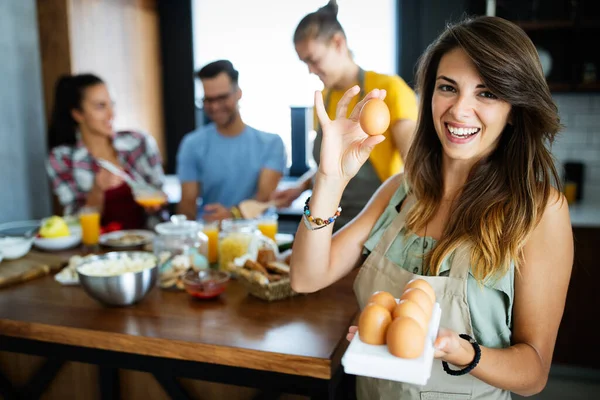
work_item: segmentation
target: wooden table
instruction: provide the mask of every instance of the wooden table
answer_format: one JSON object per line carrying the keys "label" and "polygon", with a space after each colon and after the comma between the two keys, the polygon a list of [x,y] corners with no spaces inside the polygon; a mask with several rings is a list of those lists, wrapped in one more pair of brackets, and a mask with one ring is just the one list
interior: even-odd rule
{"label": "wooden table", "polygon": [[[238,282],[230,281],[227,290],[216,300],[195,300],[183,292],[170,292],[155,288],[137,305],[120,308],[105,307],[88,296],[80,286],[62,286],[50,276],[5,289],[0,291],[0,350],[45,356],[50,360],[41,373],[48,375],[66,361],[75,361],[99,365],[105,372],[101,377],[103,398],[115,399],[113,368],[151,372],[171,397],[186,398],[184,391],[177,385],[176,376],[325,398],[334,398],[342,373],[340,359],[347,346],[345,335],[358,310],[352,287],[355,271],[332,286],[319,292],[270,303],[250,296]],[[37,377],[42,383],[51,378]]]}

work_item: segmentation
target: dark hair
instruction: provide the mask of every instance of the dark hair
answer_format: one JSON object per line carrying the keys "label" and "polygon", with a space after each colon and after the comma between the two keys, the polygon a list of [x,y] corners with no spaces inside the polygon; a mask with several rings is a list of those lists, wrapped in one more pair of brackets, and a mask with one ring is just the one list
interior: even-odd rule
{"label": "dark hair", "polygon": [[473,62],[485,85],[493,94],[511,105],[511,123],[507,124],[494,151],[471,168],[469,177],[456,201],[456,208],[451,214],[442,239],[429,255],[430,274],[437,275],[443,259],[464,242],[472,244],[471,265],[475,276],[480,282],[508,271],[512,262],[518,268],[523,260],[523,246],[540,219],[551,197],[552,186],[561,184],[548,147],[561,127],[557,109],[544,76],[535,46],[524,31],[516,25],[500,17],[472,17],[449,27],[429,46],[419,61],[417,73],[417,91],[420,95],[420,113],[415,135],[407,156],[405,170],[410,189],[418,200],[407,216],[408,230],[415,231],[424,226],[433,216],[443,196],[443,185],[441,169],[442,147],[433,123],[431,100],[433,95],[438,67],[442,56],[457,48],[462,49]]}
{"label": "dark hair", "polygon": [[196,73],[196,77],[200,79],[213,78],[223,72],[227,74],[231,80],[234,85],[238,86],[239,73],[234,67],[232,63],[228,60],[218,60],[208,64],[203,67]]}
{"label": "dark hair", "polygon": [[77,122],[72,118],[72,109],[81,109],[81,103],[86,89],[91,86],[104,83],[102,79],[92,74],[80,74],[71,76],[63,76],[59,78],[56,84],[54,94],[54,102],[48,130],[48,137],[49,147],[53,148],[60,145],[74,145],[76,141]]}
{"label": "dark hair", "polygon": [[345,32],[337,18],[338,10],[337,0],[330,0],[327,4],[316,11],[306,15],[299,23],[294,33],[293,40],[295,44],[307,39],[318,39],[328,41],[337,33],[341,33],[346,38]]}

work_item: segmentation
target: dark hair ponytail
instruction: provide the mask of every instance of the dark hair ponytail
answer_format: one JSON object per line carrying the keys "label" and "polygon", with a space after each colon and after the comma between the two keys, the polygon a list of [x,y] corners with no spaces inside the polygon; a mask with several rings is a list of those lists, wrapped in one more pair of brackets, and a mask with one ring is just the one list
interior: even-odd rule
{"label": "dark hair ponytail", "polygon": [[306,15],[299,23],[294,33],[294,43],[298,43],[307,39],[318,39],[328,41],[337,33],[341,33],[345,38],[345,33],[340,23],[337,18],[338,10],[338,5],[336,0],[330,0],[327,4],[316,11]]}
{"label": "dark hair ponytail", "polygon": [[53,108],[48,129],[48,139],[49,147],[53,148],[60,145],[74,145],[76,142],[76,135],[77,123],[73,118],[71,113],[73,109],[80,109],[85,89],[91,86],[104,83],[99,77],[91,74],[80,74],[71,76],[67,75],[59,78],[55,87]]}

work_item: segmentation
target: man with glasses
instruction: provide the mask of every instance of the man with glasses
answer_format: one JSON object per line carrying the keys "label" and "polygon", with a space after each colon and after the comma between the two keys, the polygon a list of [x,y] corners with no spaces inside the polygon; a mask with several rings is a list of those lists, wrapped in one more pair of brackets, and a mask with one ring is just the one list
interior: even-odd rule
{"label": "man with glasses", "polygon": [[[209,222],[230,218],[241,218],[237,205],[244,199],[255,199],[261,201],[268,201],[270,195],[276,188],[286,168],[286,154],[283,141],[280,136],[258,130],[245,124],[240,115],[238,103],[242,96],[242,92],[238,84],[239,73],[228,60],[219,60],[208,64],[196,73],[204,88],[203,104],[205,113],[212,122],[186,135],[180,144],[177,155],[177,174],[181,184],[181,200],[178,206],[178,212],[193,220],[199,217]],[[198,198],[202,198],[202,207],[198,207]]]}

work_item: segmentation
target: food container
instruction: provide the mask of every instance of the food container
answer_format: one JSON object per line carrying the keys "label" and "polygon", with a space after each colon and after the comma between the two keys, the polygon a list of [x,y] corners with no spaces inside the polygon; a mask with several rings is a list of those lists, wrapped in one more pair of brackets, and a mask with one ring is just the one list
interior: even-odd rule
{"label": "food container", "polygon": [[256,221],[240,219],[239,220],[227,219],[222,221],[219,245],[219,269],[224,271],[231,272],[229,269],[231,263],[234,259],[247,253],[248,247],[253,238],[260,233],[257,228]]}
{"label": "food container", "polygon": [[218,296],[225,291],[228,282],[230,278],[230,274],[224,271],[207,269],[198,271],[190,270],[183,277],[183,281],[185,289],[191,296],[201,299],[210,299]]}
{"label": "food container", "polygon": [[186,217],[182,215],[174,215],[169,222],[160,223],[154,228],[158,234],[154,239],[153,246],[154,254],[158,257],[159,267],[159,280],[161,288],[175,288],[180,290],[184,289],[182,278],[185,273],[190,269],[199,270],[208,268],[208,238],[202,231],[202,225],[195,221],[186,220]]}
{"label": "food container", "polygon": [[105,254],[84,257],[76,267],[77,274],[81,285],[87,294],[104,305],[113,306],[125,306],[134,304],[143,299],[156,284],[158,272],[156,256],[148,252],[110,252]]}
{"label": "food container", "polygon": [[262,283],[257,279],[250,275],[244,274],[238,274],[237,279],[252,296],[259,298],[266,301],[274,301],[281,300],[298,295],[299,294],[292,290],[289,276],[277,281],[266,283]]}
{"label": "food container", "polygon": [[372,345],[362,342],[358,331],[355,335],[341,360],[344,370],[348,374],[370,377],[420,385],[425,385],[430,377],[434,356],[434,342],[437,336],[441,317],[441,309],[438,303],[435,303],[430,322],[424,350],[419,358],[411,359],[400,358],[393,355],[388,351],[387,345]]}

